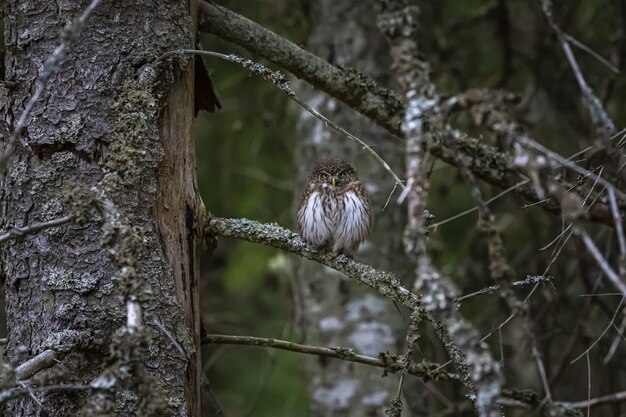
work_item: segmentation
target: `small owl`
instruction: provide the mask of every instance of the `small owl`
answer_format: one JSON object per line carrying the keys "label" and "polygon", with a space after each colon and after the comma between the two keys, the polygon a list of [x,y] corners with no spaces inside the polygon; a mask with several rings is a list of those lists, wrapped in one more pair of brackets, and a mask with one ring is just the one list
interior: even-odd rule
{"label": "small owl", "polygon": [[351,256],[361,243],[367,238],[372,222],[372,217],[368,194],[363,185],[359,181],[355,170],[352,165],[341,159],[337,158],[332,160],[320,162],[311,172],[308,178],[308,186],[301,200],[297,215],[297,220],[300,232],[305,241],[317,246],[328,245],[334,253],[342,253]]}

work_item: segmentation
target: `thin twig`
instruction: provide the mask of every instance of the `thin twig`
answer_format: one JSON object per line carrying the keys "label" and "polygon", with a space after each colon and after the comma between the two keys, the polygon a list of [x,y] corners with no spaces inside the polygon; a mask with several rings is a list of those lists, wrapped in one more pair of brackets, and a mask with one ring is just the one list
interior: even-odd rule
{"label": "thin twig", "polygon": [[73,215],[68,215],[51,220],[45,222],[33,223],[23,227],[12,227],[6,232],[0,235],[0,243],[5,241],[41,231],[42,230],[61,225],[69,222],[76,217]]}
{"label": "thin twig", "polygon": [[624,331],[626,328],[626,316],[624,316],[620,325],[619,328],[616,328],[617,334],[608,351],[606,355],[603,360],[603,363],[606,364],[611,360],[617,349],[621,341],[624,337]]}
{"label": "thin twig", "polygon": [[566,40],[582,50],[586,52],[608,68],[611,71],[616,75],[620,75],[620,70],[614,65],[595,51],[585,44],[579,41],[575,38],[568,34],[564,34]]}
{"label": "thin twig", "polygon": [[[471,208],[455,215],[439,222],[427,226],[429,229],[437,227],[464,216],[478,210],[477,205]],[[495,196],[484,202],[488,205],[493,202],[512,191],[528,183],[530,180],[524,180],[501,192]]]}
{"label": "thin twig", "polygon": [[[257,347],[267,347],[313,355],[336,358],[347,361],[359,363],[371,366],[384,368],[389,372],[396,373],[401,372],[405,369],[403,365],[396,357],[389,355],[385,355],[376,358],[358,354],[351,348],[339,347],[323,347],[300,344],[288,341],[270,338],[214,334],[210,334],[202,337],[202,344],[220,344],[241,345]],[[409,374],[424,378],[442,381],[457,380],[457,375],[439,370],[439,364],[419,364],[411,363],[407,369]]]}
{"label": "thin twig", "polygon": [[74,384],[59,384],[57,385],[51,385],[38,387],[18,388],[13,388],[0,391],[0,404],[3,404],[9,401],[31,393],[50,392],[84,391],[90,391],[98,389],[90,385]]}
{"label": "thin twig", "polygon": [[626,284],[623,283],[618,275],[609,264],[607,260],[601,254],[593,241],[586,231],[578,229],[577,231],[581,236],[584,243],[588,250],[592,255],[601,269],[617,289],[621,292],[624,297],[626,297]]}
{"label": "thin twig", "polygon": [[568,405],[574,408],[585,408],[610,403],[626,401],[626,391],[621,391],[623,392],[619,392],[591,399],[585,401],[566,403]]}
{"label": "thin twig", "polygon": [[393,171],[386,161],[369,145],[351,133],[339,126],[298,98],[291,88],[286,76],[280,72],[271,70],[263,65],[244,58],[234,54],[226,54],[210,51],[187,49],[177,49],[179,50],[170,51],[160,56],[155,62],[158,62],[172,55],[185,54],[190,54],[207,56],[221,59],[238,64],[249,70],[254,74],[272,83],[289,98],[324,123],[324,125],[331,128],[342,135],[357,143],[363,149],[372,155],[377,162],[392,176],[397,186],[404,190],[405,186],[402,181]]}
{"label": "thin twig", "polygon": [[624,234],[623,224],[622,217],[620,213],[615,195],[615,192],[613,188],[608,188],[608,195],[612,214],[614,218],[615,225],[615,229],[617,234],[620,253],[622,256],[626,255],[626,240]]}
{"label": "thin twig", "polygon": [[587,417],[590,417],[590,410],[591,406],[590,402],[591,396],[591,366],[590,361],[589,352],[587,352],[586,356],[587,362],[588,378],[587,403],[588,401],[587,410]]}
{"label": "thin twig", "polygon": [[619,304],[614,313],[609,323],[605,328],[598,338],[596,338],[594,342],[582,353],[570,362],[570,364],[573,364],[589,352],[602,338],[606,333],[612,326],[616,318],[618,313],[621,311],[621,307],[624,302],[623,296]]}
{"label": "thin twig", "polygon": [[517,142],[525,146],[540,152],[552,160],[580,174],[595,180],[608,189],[613,189],[615,193],[622,201],[626,201],[626,193],[625,193],[618,189],[612,184],[600,176],[590,171],[571,161],[531,139],[523,135],[517,138]]}
{"label": "thin twig", "polygon": [[[523,286],[531,284],[535,284],[539,282],[551,282],[553,278],[550,276],[533,276],[529,275],[526,279],[518,281],[512,282],[510,286]],[[494,285],[487,287],[469,294],[463,295],[456,298],[455,299],[456,302],[460,302],[478,295],[485,294],[490,294],[500,289],[502,287],[499,285]]]}
{"label": "thin twig", "polygon": [[569,39],[556,22],[553,15],[552,0],[541,0],[543,12],[553,30],[558,38],[562,48],[575,76],[583,97],[583,101],[588,110],[593,122],[594,126],[599,129],[606,138],[608,138],[615,133],[615,127],[612,121],[603,107],[602,103],[594,93],[587,83],[577,62],[569,43]]}
{"label": "thin twig", "polygon": [[182,358],[187,358],[187,355],[184,349],[181,345],[176,339],[173,335],[160,321],[155,318],[151,322],[171,341],[174,346],[182,356]]}

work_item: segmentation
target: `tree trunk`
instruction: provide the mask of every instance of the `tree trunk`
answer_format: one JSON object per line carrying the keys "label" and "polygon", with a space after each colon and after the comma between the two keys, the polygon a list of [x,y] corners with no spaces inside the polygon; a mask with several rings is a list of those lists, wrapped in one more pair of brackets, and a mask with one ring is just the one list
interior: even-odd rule
{"label": "tree trunk", "polygon": [[[63,225],[0,244],[0,261],[4,268],[8,329],[6,360],[21,362],[50,348],[61,362],[43,373],[54,383],[89,384],[96,376],[114,378],[116,396],[100,396],[89,391],[65,392],[43,392],[11,401],[4,407],[7,416],[40,416],[43,409],[50,416],[99,415],[131,416],[139,415],[195,416],[200,411],[199,310],[197,292],[198,266],[196,252],[204,210],[195,188],[195,159],[191,130],[193,118],[193,63],[188,57],[154,63],[155,59],[168,50],[194,47],[195,2],[152,2],[123,0],[100,2],[63,56],[59,71],[49,80],[46,90],[34,108],[24,134],[11,159],[8,174],[0,184],[0,229],[53,219],[78,207],[88,207],[82,222]],[[3,115],[9,125],[16,122],[35,88],[39,67],[63,40],[63,26],[84,11],[89,1],[9,0],[5,5],[6,81],[15,84]],[[135,333],[126,328],[126,303],[135,299],[141,304],[144,325]],[[88,199],[97,199],[99,210],[88,205]]]}
{"label": "tree trunk", "polygon": [[[307,343],[315,345],[352,347],[357,353],[374,356],[382,352],[397,353],[402,340],[403,320],[392,303],[367,288],[357,286],[341,275],[310,261],[299,261],[296,272],[301,289],[302,303],[301,327]],[[390,175],[367,153],[348,139],[335,133],[307,112],[301,114],[299,130],[301,136],[297,150],[298,190],[304,190],[308,171],[315,162],[321,159],[341,156],[355,165],[361,181],[365,183],[371,197],[375,216],[375,225],[369,238],[355,255],[355,259],[381,269],[395,272],[397,276],[408,276],[402,244],[403,213],[393,202],[381,213],[394,184]],[[335,64],[356,68],[385,84],[389,81],[387,46],[375,27],[375,17],[371,3],[354,0],[338,2],[322,0],[316,3],[317,14],[308,49]],[[389,402],[396,394],[398,387],[398,377],[383,377],[380,370],[337,360],[315,358],[307,361],[309,374],[312,416],[383,416]],[[331,119],[375,148],[396,172],[402,172],[402,151],[390,135],[369,122],[352,110],[322,93],[315,93],[309,97],[308,103]]]}

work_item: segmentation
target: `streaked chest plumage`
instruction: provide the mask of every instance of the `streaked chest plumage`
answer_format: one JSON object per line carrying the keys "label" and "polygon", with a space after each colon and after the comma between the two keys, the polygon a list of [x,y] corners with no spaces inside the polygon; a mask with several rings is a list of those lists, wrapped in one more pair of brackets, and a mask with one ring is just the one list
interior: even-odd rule
{"label": "streaked chest plumage", "polygon": [[339,182],[336,186],[320,180],[312,175],[308,187],[301,201],[297,216],[300,233],[305,240],[317,246],[328,245],[333,252],[351,255],[366,238],[369,233],[372,221],[368,195],[362,184],[357,180]]}

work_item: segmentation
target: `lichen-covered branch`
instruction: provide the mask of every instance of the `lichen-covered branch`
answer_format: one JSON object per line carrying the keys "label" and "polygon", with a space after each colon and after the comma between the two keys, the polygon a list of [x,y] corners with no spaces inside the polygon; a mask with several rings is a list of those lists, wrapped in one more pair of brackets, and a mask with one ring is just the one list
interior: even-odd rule
{"label": "lichen-covered branch", "polygon": [[[445,127],[449,115],[461,110],[469,114],[476,125],[484,126],[508,143],[515,143],[539,153],[552,162],[547,168],[553,171],[560,167],[566,167],[591,183],[596,182],[610,189],[614,189],[616,196],[620,198],[618,205],[620,209],[626,209],[626,195],[604,178],[567,158],[563,157],[547,148],[531,138],[523,127],[511,118],[509,105],[517,100],[511,93],[481,89],[471,89],[446,100],[442,100],[434,116],[435,120],[434,124],[444,126],[440,132],[442,141],[448,144],[444,149],[445,153],[458,161],[453,164],[460,168],[463,174],[463,169],[476,176],[485,179],[480,170],[469,166],[465,154],[474,152],[471,148],[467,148],[467,143],[473,143],[477,146],[488,146],[472,139],[459,140],[463,133]],[[541,207],[557,215],[561,215],[563,208],[559,199],[540,199],[542,191],[538,191],[536,186],[524,170],[520,170],[526,174],[524,184],[519,183],[515,188],[516,192],[527,200],[533,202],[541,201]],[[586,199],[592,201],[585,214],[585,220],[614,226],[616,217],[612,212],[609,204],[597,197],[597,193]],[[582,200],[587,192],[580,187],[581,183],[573,184],[562,179],[555,183],[555,188],[579,195]],[[511,163],[509,159],[496,159],[490,161],[486,166],[507,166]],[[512,177],[503,182],[516,179]],[[454,152],[455,147],[460,152]]]}
{"label": "lichen-covered branch", "polygon": [[284,228],[274,223],[270,224],[261,223],[246,219],[233,219],[213,217],[209,219],[205,231],[208,236],[222,236],[246,240],[253,243],[259,243],[288,251],[318,262],[343,273],[353,280],[373,288],[382,295],[394,301],[412,308],[418,301],[417,296],[401,285],[399,281],[394,275],[387,272],[377,270],[368,265],[362,264],[344,255],[335,256],[329,251],[315,247],[305,242],[299,235]]}
{"label": "lichen-covered branch", "polygon": [[298,77],[344,102],[394,133],[399,134],[404,106],[402,99],[395,91],[382,87],[370,78],[352,69],[344,69],[334,66],[277,34],[226,8],[201,0],[198,26],[201,31],[213,34],[223,39],[236,44],[288,70]]}
{"label": "lichen-covered branch", "polygon": [[387,162],[369,145],[351,133],[344,129],[310,106],[298,97],[291,88],[288,80],[286,76],[278,71],[274,71],[259,63],[246,59],[234,54],[227,55],[211,51],[182,49],[168,52],[157,59],[159,61],[169,56],[179,54],[193,54],[214,57],[238,64],[252,73],[272,83],[291,100],[293,101],[320,120],[327,126],[356,143],[363,149],[372,155],[372,156],[393,178],[397,186],[404,190],[405,187],[402,181],[393,171]]}
{"label": "lichen-covered branch", "polygon": [[[417,7],[400,0],[380,1],[381,11],[378,18],[378,25],[390,43],[394,70],[408,103],[402,128],[406,141],[407,200],[408,220],[405,243],[407,253],[414,258],[416,265],[415,291],[421,294],[423,308],[435,319],[433,323],[449,354],[462,376],[463,383],[471,395],[475,396],[474,404],[481,417],[496,417],[500,415],[498,401],[501,389],[499,365],[492,357],[486,345],[480,341],[479,332],[459,314],[453,301],[457,291],[452,281],[435,268],[427,252],[426,229],[422,213],[425,208],[429,184],[426,167],[426,162],[435,133],[428,121],[429,114],[439,101],[435,88],[430,80],[428,63],[420,59],[416,39],[419,22]],[[459,156],[453,153],[452,157],[456,160]]]}

